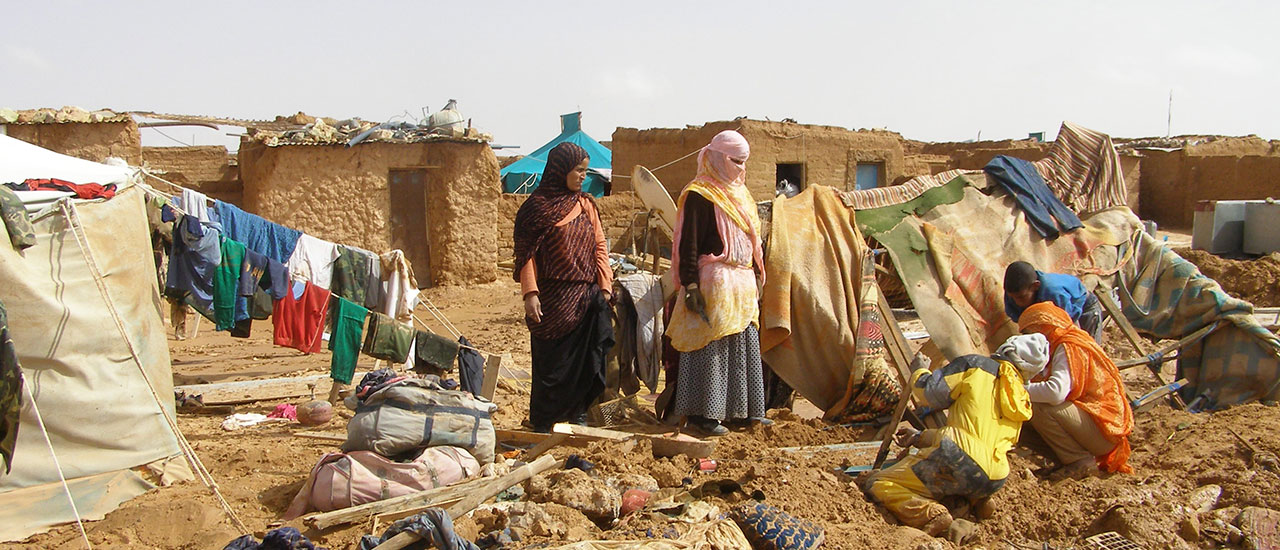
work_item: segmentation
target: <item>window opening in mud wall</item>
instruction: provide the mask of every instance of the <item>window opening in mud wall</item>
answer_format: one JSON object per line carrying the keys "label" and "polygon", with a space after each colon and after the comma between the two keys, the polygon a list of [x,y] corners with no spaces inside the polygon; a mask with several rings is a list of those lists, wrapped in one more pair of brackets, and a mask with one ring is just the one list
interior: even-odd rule
{"label": "window opening in mud wall", "polygon": [[859,162],[856,166],[856,179],[855,188],[859,190],[873,189],[883,185],[882,179],[884,172],[884,166],[882,162]]}
{"label": "window opening in mud wall", "polygon": [[402,250],[410,264],[420,287],[430,286],[431,277],[430,256],[428,235],[426,169],[391,169],[388,176],[390,242],[391,248]]}
{"label": "window opening in mud wall", "polygon": [[804,190],[806,186],[805,181],[805,165],[802,163],[778,163],[776,166],[776,188],[781,189],[784,180],[800,191]]}

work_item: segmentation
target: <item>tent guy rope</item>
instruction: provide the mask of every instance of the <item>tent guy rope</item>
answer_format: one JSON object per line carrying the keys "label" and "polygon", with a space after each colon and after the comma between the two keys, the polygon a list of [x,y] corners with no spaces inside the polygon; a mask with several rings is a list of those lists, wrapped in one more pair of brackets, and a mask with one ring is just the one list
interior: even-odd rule
{"label": "tent guy rope", "polygon": [[67,482],[62,468],[44,423],[43,419],[30,388],[30,384],[22,383],[23,388],[26,394],[27,400],[31,407],[42,435],[47,446],[55,468],[57,472],[63,489],[66,495],[75,519],[80,534],[87,548],[92,549],[92,545],[87,536],[83,521]]}

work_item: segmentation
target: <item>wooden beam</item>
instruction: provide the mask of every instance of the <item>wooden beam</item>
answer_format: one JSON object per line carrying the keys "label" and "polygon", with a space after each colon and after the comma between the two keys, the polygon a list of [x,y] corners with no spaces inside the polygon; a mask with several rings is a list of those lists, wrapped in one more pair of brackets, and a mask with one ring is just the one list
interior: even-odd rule
{"label": "wooden beam", "polygon": [[608,441],[621,442],[634,439],[642,439],[650,442],[654,455],[658,457],[670,457],[683,454],[691,458],[707,458],[715,451],[715,441],[699,439],[685,434],[670,433],[662,434],[646,434],[580,426],[573,424],[561,423],[554,426],[551,434],[511,430],[496,430],[498,442],[539,445],[555,434],[562,434],[568,437],[557,444],[581,447],[593,441]]}
{"label": "wooden beam", "polygon": [[844,443],[816,446],[805,446],[777,448],[777,451],[809,457],[816,455],[823,452],[846,452],[867,451],[873,449],[877,449],[882,443],[878,441]]}
{"label": "wooden beam", "polygon": [[[1120,306],[1116,303],[1108,290],[1099,287],[1095,289],[1094,293],[1102,306],[1115,321],[1134,348],[1139,355],[1145,355],[1145,351],[1140,338],[1137,332],[1124,315]],[[1164,382],[1157,371],[1156,373],[1157,378]]]}
{"label": "wooden beam", "polygon": [[[231,405],[309,396],[313,394],[314,387],[331,376],[327,374],[302,377],[291,377],[191,385],[175,386],[174,391],[184,391],[188,395],[202,395],[202,402],[206,405]],[[356,373],[357,378],[366,373]]]}
{"label": "wooden beam", "polygon": [[886,428],[886,432],[878,450],[873,467],[878,470],[883,466],[887,457],[891,442],[893,439],[898,425],[911,400],[912,391],[909,384],[904,384],[902,393],[891,420],[889,424]]}
{"label": "wooden beam", "polygon": [[[563,461],[558,461],[549,455],[540,458],[532,463],[523,466],[503,476],[488,481],[488,483],[469,493],[461,500],[445,509],[451,518],[458,518],[470,512],[484,502],[513,486],[523,482],[551,468],[563,465]],[[421,540],[416,534],[403,532],[379,544],[374,550],[401,550]]]}
{"label": "wooden beam", "polygon": [[542,441],[526,452],[524,459],[527,461],[535,459],[550,449],[559,445],[571,436],[565,433],[554,433]]}
{"label": "wooden beam", "polygon": [[1137,412],[1143,410],[1161,398],[1167,396],[1180,389],[1189,383],[1187,379],[1183,378],[1171,383],[1160,387],[1132,401],[1131,405],[1132,411]]}
{"label": "wooden beam", "polygon": [[[909,386],[912,374],[909,367],[913,353],[908,342],[900,328],[885,295],[876,282],[878,298],[878,305],[881,321],[881,331],[885,340],[885,344],[896,367],[900,377],[900,383],[904,388]],[[918,418],[913,410],[908,409],[905,414],[914,427],[922,430],[927,427],[924,419]],[[935,421],[935,427],[940,427],[941,423]],[[912,395],[909,399],[915,399]]]}
{"label": "wooden beam", "polygon": [[335,526],[364,521],[376,515],[393,512],[403,509],[420,506],[431,506],[447,500],[457,500],[462,495],[477,490],[496,478],[479,478],[449,486],[436,488],[411,494],[328,512],[318,513],[304,518],[304,523],[311,527],[322,530]]}

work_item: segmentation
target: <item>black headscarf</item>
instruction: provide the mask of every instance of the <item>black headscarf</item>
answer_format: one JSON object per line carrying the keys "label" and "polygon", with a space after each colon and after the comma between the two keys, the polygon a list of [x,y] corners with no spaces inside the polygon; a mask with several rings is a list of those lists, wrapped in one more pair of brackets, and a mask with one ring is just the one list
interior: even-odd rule
{"label": "black headscarf", "polygon": [[567,185],[567,175],[589,155],[583,148],[571,142],[561,142],[549,152],[540,183],[517,212],[513,236],[515,260],[513,277],[518,281],[521,269],[536,252],[547,230],[569,214],[580,196],[592,199],[590,194],[569,189]]}

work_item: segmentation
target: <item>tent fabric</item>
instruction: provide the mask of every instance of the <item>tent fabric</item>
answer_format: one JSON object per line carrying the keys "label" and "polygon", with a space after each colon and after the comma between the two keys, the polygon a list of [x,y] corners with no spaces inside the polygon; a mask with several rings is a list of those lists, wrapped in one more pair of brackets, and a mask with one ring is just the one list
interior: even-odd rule
{"label": "tent fabric", "polygon": [[[124,166],[114,166],[67,156],[8,136],[0,135],[0,183],[18,183],[33,178],[54,178],[77,183],[91,183],[125,185],[137,173],[137,169]],[[41,193],[40,192],[20,192],[20,197],[25,193]]]}
{"label": "tent fabric", "polygon": [[1135,248],[1134,260],[1121,271],[1118,284],[1123,312],[1137,330],[1161,338],[1180,338],[1219,320],[1225,324],[1206,339],[1184,349],[1178,356],[1178,376],[1187,378],[1190,383],[1181,391],[1188,402],[1203,393],[1212,409],[1246,402],[1251,399],[1275,399],[1276,389],[1272,386],[1280,376],[1280,338],[1256,322],[1251,303],[1227,295],[1217,282],[1201,274],[1197,268],[1151,236],[1144,232],[1136,234],[1126,246]]}
{"label": "tent fabric", "polygon": [[612,152],[580,129],[580,112],[562,115],[562,130],[559,135],[530,154],[505,167],[500,172],[504,193],[529,193],[538,187],[542,173],[545,169],[547,154],[559,143],[567,141],[581,146],[590,156],[588,177],[583,184],[583,190],[598,198],[604,195],[607,174],[611,174]]}
{"label": "tent fabric", "polygon": [[[71,220],[60,209],[33,221],[38,244],[22,252],[0,246],[0,297],[14,322],[9,326],[25,377],[68,481],[129,469],[182,453],[164,415],[174,415],[171,369],[142,189],[128,185],[111,200],[74,201],[66,206],[76,215]],[[12,473],[0,477],[0,509],[21,509],[25,504],[16,490],[59,483],[56,470],[30,404],[23,406]],[[10,533],[38,531],[63,514],[44,515],[33,508],[5,526]],[[87,251],[76,237],[77,220]],[[94,274],[101,274],[101,288]],[[89,492],[75,498],[89,498]]]}
{"label": "tent fabric", "polygon": [[962,175],[976,173],[969,170],[949,170],[935,175],[918,177],[898,185],[861,190],[850,190],[842,193],[841,197],[848,207],[858,210],[864,210],[901,204],[913,200],[934,188],[942,186]]}
{"label": "tent fabric", "polygon": [[792,198],[779,197],[774,202],[767,263],[768,271],[761,304],[761,347],[763,359],[780,378],[821,409],[828,410],[843,398],[855,360],[856,340],[864,243],[854,220],[854,211],[846,206],[837,190],[823,186],[813,186]]}
{"label": "tent fabric", "polygon": [[1127,188],[1120,165],[1118,155],[1108,135],[1064,121],[1054,142],[1045,158],[1032,163],[1056,196],[1078,214],[1089,214],[1117,206],[1127,206]]}
{"label": "tent fabric", "polygon": [[[32,487],[16,490],[0,495],[0,541],[18,541],[38,533],[46,531],[57,525],[75,522],[76,517],[67,500],[66,494],[60,483],[49,483]],[[81,519],[87,521],[100,520],[123,503],[156,487],[131,470],[117,470],[67,481],[73,496]]]}

